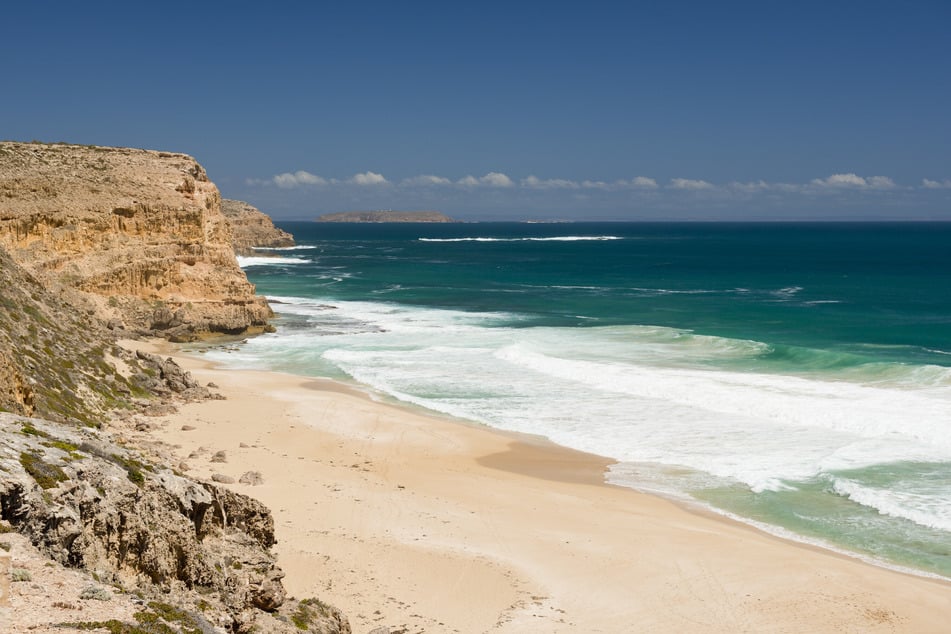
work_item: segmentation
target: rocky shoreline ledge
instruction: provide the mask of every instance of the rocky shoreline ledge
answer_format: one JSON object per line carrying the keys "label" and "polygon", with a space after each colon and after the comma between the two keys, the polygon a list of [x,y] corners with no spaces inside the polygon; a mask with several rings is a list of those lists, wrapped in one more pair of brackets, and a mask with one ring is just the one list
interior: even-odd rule
{"label": "rocky shoreline ledge", "polygon": [[121,337],[159,336],[174,341],[263,332],[272,313],[236,264],[231,223],[221,212],[221,196],[200,165],[187,155],[122,148],[0,142],[0,565],[8,585],[0,584],[0,631],[60,632],[65,629],[136,633],[169,632],[351,632],[346,617],[320,599],[288,599],[273,552],[274,525],[270,510],[254,499],[209,481],[190,478],[162,444],[150,439],[151,419],[173,412],[182,403],[221,398],[170,359],[121,347]]}

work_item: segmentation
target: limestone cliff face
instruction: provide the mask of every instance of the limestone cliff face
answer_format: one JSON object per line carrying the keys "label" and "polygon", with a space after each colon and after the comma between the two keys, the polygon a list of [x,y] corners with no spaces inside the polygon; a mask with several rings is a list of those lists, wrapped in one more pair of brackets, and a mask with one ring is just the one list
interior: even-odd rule
{"label": "limestone cliff face", "polygon": [[232,236],[232,243],[235,253],[239,255],[249,255],[255,252],[254,247],[278,248],[295,246],[294,237],[287,232],[275,227],[271,218],[253,206],[242,201],[222,199],[222,211],[231,226]]}
{"label": "limestone cliff face", "polygon": [[271,313],[264,299],[254,295],[254,289],[236,263],[231,243],[231,228],[221,212],[221,196],[201,166],[188,155],[134,149],[0,142],[0,244],[20,264],[48,286],[78,289],[103,317],[121,319],[131,330],[155,330],[174,339],[189,340],[213,333],[251,333],[263,331]]}

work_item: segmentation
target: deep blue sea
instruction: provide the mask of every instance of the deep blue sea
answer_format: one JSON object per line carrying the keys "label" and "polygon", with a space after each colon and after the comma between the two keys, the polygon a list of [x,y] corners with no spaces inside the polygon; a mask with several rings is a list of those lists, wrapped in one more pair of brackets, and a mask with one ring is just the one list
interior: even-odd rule
{"label": "deep blue sea", "polygon": [[241,259],[242,267],[279,314],[278,332],[207,353],[231,366],[267,368],[358,382],[387,397],[497,428],[544,435],[557,443],[617,459],[607,478],[615,483],[694,501],[776,532],[886,563],[951,577],[951,224],[682,224],[600,223],[346,224],[282,223],[300,246]]}

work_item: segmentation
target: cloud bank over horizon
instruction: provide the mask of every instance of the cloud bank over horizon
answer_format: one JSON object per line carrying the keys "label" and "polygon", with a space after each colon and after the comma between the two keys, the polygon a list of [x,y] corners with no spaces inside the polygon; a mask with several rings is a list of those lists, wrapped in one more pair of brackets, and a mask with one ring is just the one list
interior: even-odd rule
{"label": "cloud bank over horizon", "polygon": [[[440,209],[454,216],[478,218],[511,217],[528,218],[577,216],[578,210],[586,210],[583,218],[617,219],[664,218],[678,219],[735,218],[847,218],[851,217],[931,219],[948,215],[947,211],[929,211],[916,215],[914,210],[930,206],[951,211],[951,178],[937,180],[924,177],[913,183],[902,183],[889,176],[842,171],[797,182],[716,180],[676,176],[664,179],[641,175],[618,179],[544,177],[531,173],[520,178],[495,169],[477,177],[471,173],[457,176],[428,173],[392,178],[372,169],[341,177],[323,176],[304,169],[280,173],[267,178],[246,178],[244,196],[260,202],[279,217],[283,215],[301,216],[303,208],[330,211],[377,208],[411,209],[416,208]],[[874,215],[868,213],[869,204],[885,210]]]}
{"label": "cloud bank over horizon", "polygon": [[853,172],[834,173],[827,176],[814,178],[805,183],[770,182],[763,180],[748,182],[731,181],[719,184],[701,179],[674,177],[661,184],[654,177],[636,176],[629,179],[604,180],[552,178],[544,179],[532,174],[517,180],[502,172],[491,171],[480,177],[469,174],[455,179],[432,174],[422,174],[391,181],[380,173],[369,171],[355,174],[348,178],[326,178],[304,170],[276,174],[269,178],[247,178],[244,184],[250,187],[266,187],[275,186],[282,189],[317,188],[336,186],[355,186],[360,187],[391,186],[404,189],[419,188],[447,188],[466,189],[483,188],[537,190],[571,190],[634,191],[655,192],[659,190],[674,190],[692,192],[716,192],[731,191],[750,194],[759,192],[818,193],[837,191],[867,191],[951,189],[951,178],[939,181],[923,178],[918,185],[899,185],[893,178],[886,176],[861,176]]}

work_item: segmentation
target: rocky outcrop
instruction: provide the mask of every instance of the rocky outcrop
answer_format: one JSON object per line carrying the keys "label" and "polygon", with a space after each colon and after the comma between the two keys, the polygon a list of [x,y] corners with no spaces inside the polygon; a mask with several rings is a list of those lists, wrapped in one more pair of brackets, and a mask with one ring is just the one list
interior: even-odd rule
{"label": "rocky outcrop", "polygon": [[289,233],[274,226],[271,218],[253,206],[242,201],[222,199],[222,211],[231,226],[232,240],[232,245],[236,254],[241,255],[250,255],[255,253],[255,247],[262,248],[283,248],[295,246],[294,237]]}
{"label": "rocky outcrop", "polygon": [[193,481],[157,464],[151,464],[132,451],[109,441],[106,435],[96,430],[64,427],[33,418],[0,413],[0,519],[7,531],[11,528],[24,535],[57,563],[94,572],[97,580],[163,603],[150,602],[151,619],[176,619],[190,624],[181,631],[278,632],[286,633],[304,631],[338,634],[351,632],[347,620],[334,608],[316,600],[288,602],[281,580],[283,575],[270,551],[274,543],[274,524],[270,513],[260,502],[216,485]]}
{"label": "rocky outcrop", "polygon": [[48,288],[73,290],[92,311],[133,331],[159,333],[174,340],[191,340],[215,333],[240,334],[265,330],[271,311],[238,267],[231,244],[231,228],[222,213],[218,189],[209,181],[204,169],[188,155],[132,149],[52,144],[4,142],[0,144],[0,247]]}
{"label": "rocky outcrop", "polygon": [[442,223],[456,222],[451,218],[437,211],[353,211],[321,215],[316,220],[320,222],[341,222],[374,223],[401,222],[409,223],[413,222]]}

